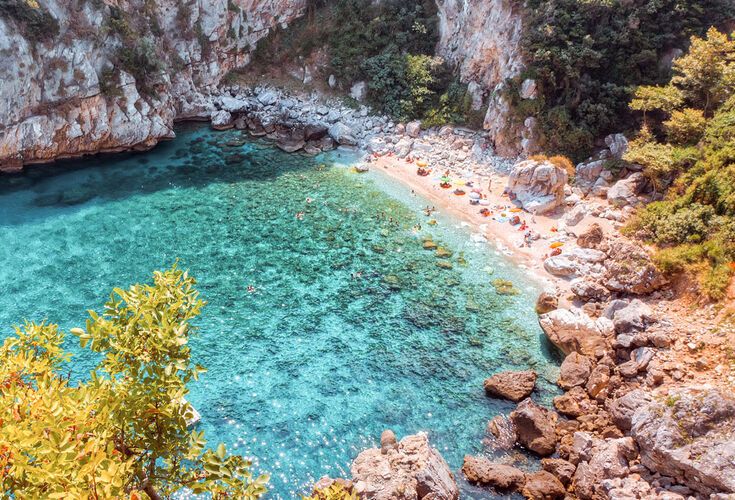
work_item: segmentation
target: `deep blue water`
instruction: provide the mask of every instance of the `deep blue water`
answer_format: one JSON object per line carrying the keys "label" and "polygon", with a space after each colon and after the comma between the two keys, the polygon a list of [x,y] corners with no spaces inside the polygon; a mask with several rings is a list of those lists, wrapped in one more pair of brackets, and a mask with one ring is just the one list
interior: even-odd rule
{"label": "deep blue water", "polygon": [[[99,158],[30,169],[22,176],[0,177],[0,333],[6,337],[21,320],[51,320],[66,330],[84,323],[87,309],[100,309],[112,288],[148,280],[153,270],[169,266],[177,260],[197,278],[206,306],[198,323],[200,335],[191,342],[195,359],[209,369],[188,397],[203,416],[201,424],[212,444],[223,440],[231,449],[255,458],[257,471],[272,473],[270,498],[294,498],[323,474],[348,475],[349,464],[361,449],[378,444],[381,431],[391,427],[399,437],[424,429],[454,469],[459,469],[464,454],[481,452],[486,421],[513,406],[484,396],[482,380],[500,369],[533,368],[549,381],[555,380],[556,365],[541,337],[532,305],[539,288],[489,246],[470,242],[470,233],[453,220],[439,216],[439,224],[431,227],[420,210],[424,202],[375,172],[363,175],[351,172],[336,155],[313,158],[285,154],[236,132],[212,132],[203,127],[182,126],[177,139],[145,154]],[[421,244],[428,236],[453,252],[451,270],[437,267],[438,258]],[[69,338],[74,373],[83,377],[93,363]],[[522,292],[515,296],[499,296],[490,282],[496,278],[511,279]],[[547,400],[555,389],[542,379],[538,397]],[[477,496],[468,488],[465,497]]]}

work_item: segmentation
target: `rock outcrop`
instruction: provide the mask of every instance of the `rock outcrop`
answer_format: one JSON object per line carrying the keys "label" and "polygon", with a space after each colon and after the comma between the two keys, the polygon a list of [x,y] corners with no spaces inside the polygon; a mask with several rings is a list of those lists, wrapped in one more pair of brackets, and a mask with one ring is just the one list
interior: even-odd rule
{"label": "rock outcrop", "polygon": [[526,211],[540,215],[548,213],[563,205],[565,197],[564,188],[568,180],[568,175],[566,171],[547,161],[526,160],[518,163],[512,169],[506,190],[512,198],[519,202]]}
{"label": "rock outcrop", "polygon": [[0,171],[14,171],[26,164],[91,153],[150,148],[161,140],[173,137],[173,120],[188,118],[210,118],[213,108],[207,96],[231,69],[246,64],[257,41],[278,24],[284,24],[301,15],[306,4],[306,0],[267,0],[256,2],[245,0],[204,0],[189,5],[172,0],[151,1],[131,0],[78,3],[55,0],[39,0],[38,4],[58,22],[59,33],[42,40],[25,36],[22,21],[0,16],[0,78],[2,82],[0,105]]}
{"label": "rock outcrop", "polygon": [[593,319],[580,309],[574,308],[570,309],[558,309],[539,317],[540,324],[548,339],[566,355],[575,352],[588,357],[595,358],[601,356],[609,347],[610,339],[613,335],[614,329],[612,321],[604,317]]}
{"label": "rock outcrop", "polygon": [[735,493],[735,401],[715,390],[684,389],[672,392],[663,400],[655,400],[638,407],[631,419],[631,434],[640,447],[641,463],[651,470],[676,479],[680,483],[705,495],[716,493]]}
{"label": "rock outcrop", "polygon": [[[389,443],[388,449],[373,448],[361,452],[354,461],[351,468],[353,487],[361,499],[385,500],[399,498],[410,500],[430,499],[435,500],[456,500],[459,496],[459,491],[453,475],[448,465],[437,451],[429,445],[428,437],[424,432],[405,437],[396,445]],[[391,441],[390,436],[384,435],[386,442]]]}
{"label": "rock outcrop", "polygon": [[542,456],[547,456],[552,454],[555,450],[557,438],[556,437],[556,425],[558,417],[555,412],[539,406],[530,399],[526,399],[518,405],[514,411],[510,414],[510,419],[516,429],[518,438],[518,442],[530,450]]}
{"label": "rock outcrop", "polygon": [[[512,0],[437,0],[440,23],[440,41],[437,51],[448,63],[458,69],[462,81],[467,83],[473,96],[473,107],[477,110],[486,109],[484,125],[498,153],[507,156],[514,156],[521,152],[520,144],[523,128],[511,122],[509,104],[502,96],[500,91],[507,80],[518,75],[524,67],[522,52],[523,19],[522,8]],[[529,98],[535,97],[529,89],[525,95]]]}

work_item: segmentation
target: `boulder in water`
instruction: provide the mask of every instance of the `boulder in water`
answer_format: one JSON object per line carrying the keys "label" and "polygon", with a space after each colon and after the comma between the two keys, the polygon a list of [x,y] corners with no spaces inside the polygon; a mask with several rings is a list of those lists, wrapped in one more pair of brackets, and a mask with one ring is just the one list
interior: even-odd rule
{"label": "boulder in water", "polygon": [[529,396],[534,389],[537,376],[533,370],[526,371],[508,371],[495,374],[484,381],[484,387],[486,392],[490,395],[507,399],[515,402],[519,402]]}

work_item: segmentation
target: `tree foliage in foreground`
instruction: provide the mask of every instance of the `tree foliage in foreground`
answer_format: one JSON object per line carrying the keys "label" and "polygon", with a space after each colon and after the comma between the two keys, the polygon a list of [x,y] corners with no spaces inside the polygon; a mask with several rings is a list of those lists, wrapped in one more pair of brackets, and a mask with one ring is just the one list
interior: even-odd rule
{"label": "tree foliage in foreground", "polygon": [[72,329],[82,346],[100,354],[102,359],[87,381],[72,384],[62,370],[71,356],[61,347],[64,337],[56,325],[27,323],[0,346],[0,492],[4,498],[107,498],[154,499],[170,497],[176,491],[187,489],[194,493],[208,493],[214,499],[227,498],[257,499],[266,491],[267,476],[253,477],[250,471],[250,462],[242,457],[228,454],[223,443],[213,450],[207,448],[203,432],[187,431],[187,421],[192,415],[191,407],[185,402],[186,386],[205,370],[191,363],[188,339],[195,331],[191,324],[204,304],[194,287],[196,280],[174,266],[171,270],[154,273],[153,284],[135,285],[126,290],[115,289],[100,314],[90,311],[85,328]]}
{"label": "tree foliage in foreground", "polygon": [[657,189],[667,191],[663,201],[652,203],[642,210],[629,229],[663,248],[658,257],[660,265],[667,271],[692,270],[699,272],[701,289],[712,299],[722,299],[735,267],[735,161],[735,39],[712,28],[705,38],[692,37],[690,51],[674,62],[674,75],[669,84],[661,86],[645,86],[637,89],[630,107],[645,113],[645,125],[631,144],[625,160],[640,164]]}

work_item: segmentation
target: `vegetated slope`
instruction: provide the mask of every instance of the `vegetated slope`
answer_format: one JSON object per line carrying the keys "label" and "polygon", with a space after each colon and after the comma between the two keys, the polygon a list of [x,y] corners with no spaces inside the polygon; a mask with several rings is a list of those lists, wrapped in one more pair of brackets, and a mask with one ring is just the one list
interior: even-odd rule
{"label": "vegetated slope", "polygon": [[644,172],[652,181],[655,187],[665,193],[664,198],[645,207],[631,224],[629,230],[661,247],[658,257],[659,265],[666,271],[690,270],[698,273],[703,291],[712,299],[722,299],[735,268],[735,144],[735,42],[732,37],[719,32],[714,28],[709,30],[705,38],[693,38],[689,52],[674,62],[674,76],[667,85],[639,87],[630,107],[645,114],[645,123],[624,159],[644,166]]}
{"label": "vegetated slope", "polygon": [[433,1],[406,2],[395,0],[376,2],[368,0],[340,0],[334,1],[314,0],[308,5],[306,15],[287,28],[274,30],[267,38],[260,42],[254,56],[255,67],[286,64],[309,57],[316,52],[326,52],[326,68],[319,68],[326,73],[334,75],[340,87],[347,91],[355,82],[364,81],[367,85],[367,100],[373,107],[397,119],[406,120],[419,118],[425,120],[427,126],[450,122],[471,123],[481,127],[482,115],[470,112],[471,99],[465,86],[460,84],[445,63],[433,54],[439,39],[437,9]]}
{"label": "vegetated slope", "polygon": [[[568,154],[579,160],[590,153],[598,139],[608,134],[634,128],[635,122],[628,106],[634,86],[666,83],[670,75],[670,60],[686,48],[689,37],[703,35],[710,26],[721,26],[734,16],[733,4],[725,0],[637,0],[631,1],[609,0],[530,0],[527,5],[524,46],[528,68],[509,85],[507,92],[518,121],[535,115],[544,138],[542,149],[548,152]],[[535,78],[540,94],[536,100],[520,98],[520,83],[527,78]]]}

